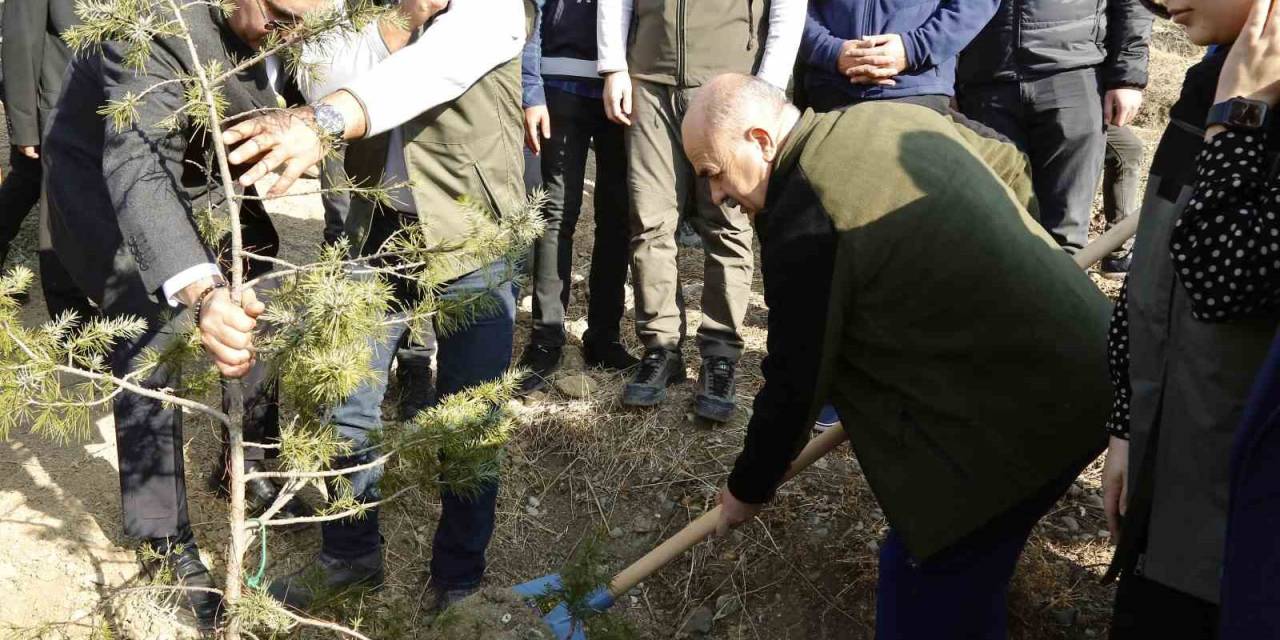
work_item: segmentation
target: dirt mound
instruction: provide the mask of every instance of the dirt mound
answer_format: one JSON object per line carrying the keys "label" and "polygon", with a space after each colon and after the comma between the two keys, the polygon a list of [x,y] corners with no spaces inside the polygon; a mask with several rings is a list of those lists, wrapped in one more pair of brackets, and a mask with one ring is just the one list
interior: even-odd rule
{"label": "dirt mound", "polygon": [[554,636],[526,601],[509,589],[487,588],[476,593],[449,608],[432,624],[430,637],[441,640],[554,640]]}

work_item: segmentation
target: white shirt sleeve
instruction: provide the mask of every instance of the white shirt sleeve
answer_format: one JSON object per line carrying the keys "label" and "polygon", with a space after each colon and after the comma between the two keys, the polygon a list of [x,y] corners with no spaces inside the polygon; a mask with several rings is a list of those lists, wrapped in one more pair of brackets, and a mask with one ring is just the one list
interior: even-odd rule
{"label": "white shirt sleeve", "polygon": [[367,136],[377,135],[400,125],[428,110],[456,98],[492,69],[519,56],[525,40],[525,14],[522,0],[452,0],[447,11],[439,16],[415,41],[389,56],[374,23],[355,38],[345,38],[346,47],[333,50],[324,78],[324,88],[344,89],[356,97],[364,106],[367,118]]}
{"label": "white shirt sleeve", "polygon": [[772,0],[769,21],[769,29],[762,61],[757,76],[776,86],[785,90],[795,63],[801,41],[807,15],[807,0]]}
{"label": "white shirt sleeve", "polygon": [[627,70],[627,39],[633,14],[633,0],[597,0],[597,71],[601,74]]}
{"label": "white shirt sleeve", "polygon": [[313,72],[299,74],[298,86],[308,102],[314,102],[338,90],[375,66],[390,55],[375,22],[368,25],[360,32],[353,32],[336,30],[304,43],[302,58],[305,66]]}
{"label": "white shirt sleeve", "polygon": [[206,277],[217,277],[222,275],[216,264],[208,263],[203,263],[188,268],[169,278],[162,286],[162,292],[169,305],[175,307],[179,306],[181,302],[177,297],[178,293],[188,286]]}

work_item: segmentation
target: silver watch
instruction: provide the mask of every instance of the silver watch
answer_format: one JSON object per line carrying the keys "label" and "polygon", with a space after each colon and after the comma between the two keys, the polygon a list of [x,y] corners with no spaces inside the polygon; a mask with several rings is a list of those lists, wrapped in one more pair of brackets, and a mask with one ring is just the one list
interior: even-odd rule
{"label": "silver watch", "polygon": [[336,140],[342,140],[346,129],[345,119],[339,110],[335,107],[326,103],[317,103],[312,106],[316,126],[323,132]]}

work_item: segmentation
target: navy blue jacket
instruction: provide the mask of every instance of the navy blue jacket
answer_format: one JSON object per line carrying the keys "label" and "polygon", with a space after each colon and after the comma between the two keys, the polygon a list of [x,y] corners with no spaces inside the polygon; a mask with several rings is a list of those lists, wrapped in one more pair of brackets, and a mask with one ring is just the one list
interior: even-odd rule
{"label": "navy blue jacket", "polygon": [[1275,588],[1280,582],[1280,527],[1280,335],[1260,371],[1238,431],[1232,457],[1232,481],[1221,595],[1222,611],[1220,638],[1227,640],[1280,637],[1280,591]]}
{"label": "navy blue jacket", "polygon": [[[924,95],[954,95],[957,56],[991,19],[1000,4],[999,0],[811,0],[800,53],[801,61],[807,63],[805,87],[810,93],[837,91],[854,100],[882,99]],[[837,71],[837,60],[844,41],[890,33],[902,35],[907,57],[907,69],[895,78],[897,85],[889,87],[853,84]]]}
{"label": "navy blue jacket", "polygon": [[599,85],[602,89],[603,81],[597,72],[596,9],[595,0],[532,0],[535,9],[534,28],[522,51],[522,71],[523,107],[528,107],[546,104],[543,78],[557,78],[562,84]]}

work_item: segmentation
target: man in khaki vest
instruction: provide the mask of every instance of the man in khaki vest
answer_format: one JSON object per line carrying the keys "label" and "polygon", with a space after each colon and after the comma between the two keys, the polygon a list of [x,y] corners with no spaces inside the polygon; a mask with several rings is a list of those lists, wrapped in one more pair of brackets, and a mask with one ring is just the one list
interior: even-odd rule
{"label": "man in khaki vest", "polygon": [[680,351],[684,330],[675,238],[681,204],[696,197],[698,212],[696,219],[705,249],[704,281],[698,342],[702,358],[694,411],[703,418],[722,422],[731,419],[735,409],[735,370],[742,348],[741,327],[749,297],[753,271],[751,225],[734,204],[712,204],[705,183],[696,177],[681,147],[680,128],[692,91],[717,74],[728,72],[754,73],[779,88],[786,88],[807,14],[804,0],[600,0],[597,8],[598,70],[605,78],[605,109],[609,119],[626,126],[636,326],[646,353],[624,392],[623,403],[630,406],[654,406],[665,400],[667,386],[685,380],[686,372]]}
{"label": "man in khaki vest", "polygon": [[[518,59],[525,39],[525,7],[521,0],[450,3],[424,30],[402,31],[380,24],[320,45],[308,53],[321,68],[315,76],[322,84],[305,88],[311,97],[323,95],[330,113],[316,112],[315,125],[334,135],[357,141],[346,150],[346,168],[358,184],[413,183],[391,194],[395,207],[381,206],[368,198],[354,197],[345,227],[354,252],[367,256],[405,225],[420,224],[428,239],[444,245],[467,238],[475,221],[464,215],[457,202],[462,195],[474,199],[498,216],[523,202],[521,85]],[[441,397],[502,376],[510,364],[516,302],[512,265],[501,259],[489,264],[456,263],[439,298],[446,299],[492,295],[493,307],[462,329],[438,334],[436,396]],[[317,586],[327,593],[357,586],[378,586],[383,581],[383,559],[376,507],[363,517],[323,524],[321,550],[311,564],[270,584],[271,595],[293,607],[305,609],[314,601]],[[442,491],[442,512],[434,540],[430,571],[436,606],[441,609],[477,589],[485,571],[485,551],[493,532],[497,484],[467,496]],[[371,437],[381,426],[381,406],[392,357],[407,326],[396,322],[374,348],[373,365],[380,375],[334,409],[333,420],[341,434],[361,453],[334,462],[335,469],[369,463]],[[275,142],[287,176],[297,177],[293,167],[313,162],[310,143],[316,136],[309,126],[291,126],[287,133],[251,137],[232,153],[232,162],[251,159]],[[377,502],[380,467],[348,475],[358,500]],[[404,281],[395,284],[398,300],[406,309],[418,302],[416,289]],[[229,143],[258,133],[252,122],[230,132]],[[272,167],[270,162],[251,167],[243,179],[250,183]],[[446,1],[415,0],[427,16]]]}

